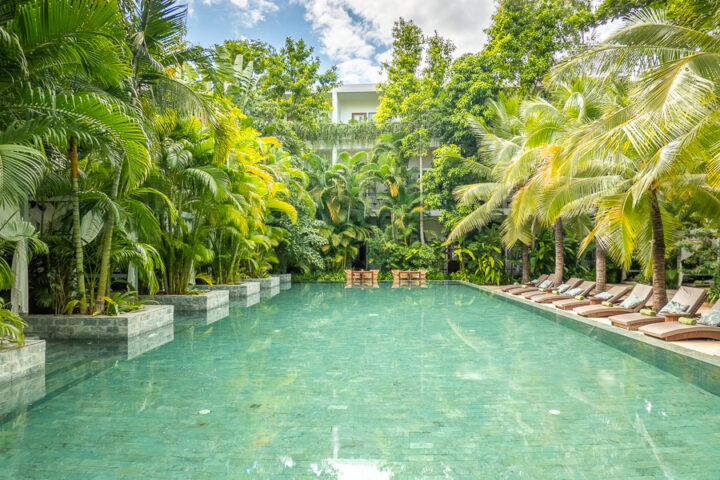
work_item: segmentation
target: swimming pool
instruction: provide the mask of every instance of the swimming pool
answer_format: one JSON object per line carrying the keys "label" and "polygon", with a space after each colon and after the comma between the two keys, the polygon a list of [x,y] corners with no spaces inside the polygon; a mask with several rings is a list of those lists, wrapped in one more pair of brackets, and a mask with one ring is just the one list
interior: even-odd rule
{"label": "swimming pool", "polygon": [[377,289],[346,289],[339,285],[295,285],[288,291],[248,308],[231,308],[229,317],[209,325],[188,318],[177,324],[172,341],[130,360],[122,351],[109,353],[96,345],[78,346],[49,345],[48,370],[59,377],[76,374],[72,381],[47,378],[48,395],[30,408],[6,416],[0,427],[0,478],[186,478],[191,479],[258,478],[532,478],[626,478],[718,479],[720,470],[720,398],[634,357],[514,303],[461,285],[432,285],[426,289],[392,289],[386,283]]}

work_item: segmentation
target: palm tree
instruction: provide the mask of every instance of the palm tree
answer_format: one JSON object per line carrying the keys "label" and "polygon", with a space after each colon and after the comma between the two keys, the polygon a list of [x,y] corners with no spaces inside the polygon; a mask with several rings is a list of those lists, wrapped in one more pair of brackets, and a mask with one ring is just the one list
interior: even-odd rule
{"label": "palm tree", "polygon": [[394,196],[390,191],[380,193],[379,196],[383,203],[378,213],[388,212],[390,217],[390,223],[393,241],[401,241],[404,245],[408,245],[408,240],[412,233],[416,231],[419,224],[419,215],[422,211],[420,192],[410,192],[404,186],[397,189]]}
{"label": "palm tree", "polygon": [[[481,154],[491,164],[489,169],[478,163],[468,164],[481,175],[489,175],[491,180],[457,187],[454,193],[459,201],[466,204],[482,203],[456,225],[448,237],[448,241],[454,241],[472,230],[482,228],[494,219],[498,218],[507,199],[512,197],[531,177],[533,164],[527,164],[524,157],[519,157],[525,141],[523,131],[524,127],[521,115],[521,99],[516,96],[510,97],[500,94],[497,100],[491,100],[488,105],[493,113],[493,120],[489,125],[469,115],[468,121],[478,140]],[[538,222],[528,216],[522,224],[509,216],[502,221],[504,234],[503,241],[507,248],[520,241],[522,249],[522,281],[529,281],[529,247],[537,230]],[[524,164],[524,175],[519,175],[516,167],[510,176],[513,165],[519,158]]]}
{"label": "palm tree", "polygon": [[614,176],[615,183],[598,201],[597,225],[593,231],[607,241],[609,254],[628,267],[635,248],[639,260],[653,277],[653,306],[663,305],[667,299],[665,284],[665,260],[668,244],[672,244],[678,229],[677,221],[669,213],[667,205],[679,199],[694,206],[709,218],[716,217],[720,211],[714,189],[720,186],[720,148],[716,133],[719,127],[717,89],[720,78],[720,39],[712,21],[720,12],[718,2],[694,2],[695,15],[672,19],[663,11],[642,11],[630,16],[624,28],[601,44],[571,59],[553,72],[553,78],[557,80],[582,72],[592,72],[593,76],[626,79],[631,85],[630,102],[589,126],[574,149],[577,162],[599,149],[609,156],[597,167],[607,166],[605,173]]}
{"label": "palm tree", "polygon": [[19,188],[31,194],[44,164],[41,153],[32,151],[33,139],[59,144],[68,144],[73,183],[74,213],[73,236],[76,258],[76,279],[81,311],[86,311],[83,258],[77,199],[79,192],[77,181],[77,143],[92,145],[102,143],[109,145],[108,151],[124,156],[134,162],[143,162],[147,155],[143,131],[132,118],[138,115],[102,90],[106,87],[117,87],[129,69],[122,56],[122,45],[116,41],[120,32],[115,21],[118,14],[117,3],[106,1],[88,3],[83,0],[53,0],[45,3],[31,2],[11,5],[7,11],[8,19],[0,24],[4,36],[7,55],[0,55],[0,128],[9,129],[3,139],[21,145],[5,146],[9,161],[2,163],[15,170],[7,177],[15,186],[2,189],[10,194]]}

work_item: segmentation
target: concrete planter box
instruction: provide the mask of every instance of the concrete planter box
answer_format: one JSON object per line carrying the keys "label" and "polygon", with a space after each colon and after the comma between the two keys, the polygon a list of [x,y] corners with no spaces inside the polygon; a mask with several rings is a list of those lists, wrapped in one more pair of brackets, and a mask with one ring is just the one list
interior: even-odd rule
{"label": "concrete planter box", "polygon": [[230,308],[229,303],[210,310],[204,311],[192,311],[180,312],[175,318],[175,324],[179,326],[185,325],[190,326],[209,325],[229,316]]}
{"label": "concrete planter box", "polygon": [[44,370],[45,366],[45,355],[46,345],[45,341],[36,339],[26,339],[25,345],[21,347],[6,345],[0,346],[0,384],[12,381]]}
{"label": "concrete planter box", "polygon": [[208,291],[200,294],[188,295],[165,295],[143,296],[140,297],[155,301],[163,305],[170,305],[174,306],[176,312],[208,311],[229,303],[229,292],[226,290],[218,290],[214,291]]}
{"label": "concrete planter box", "polygon": [[239,299],[259,294],[261,288],[260,283],[256,282],[228,285],[219,285],[207,286],[211,291],[224,290],[228,291],[230,300]]}
{"label": "concrete planter box", "polygon": [[97,315],[29,315],[24,318],[28,324],[28,332],[47,339],[102,339],[123,340],[169,325],[173,324],[173,307],[162,305],[146,305],[136,311],[123,313],[117,316]]}
{"label": "concrete planter box", "polygon": [[269,278],[249,279],[245,279],[244,282],[248,283],[252,282],[259,283],[261,290],[265,290],[273,288],[278,288],[280,285],[280,277],[267,277]]}
{"label": "concrete planter box", "polygon": [[280,284],[281,286],[291,284],[292,280],[292,274],[275,274],[277,275],[272,275],[272,277],[276,277],[280,279]]}

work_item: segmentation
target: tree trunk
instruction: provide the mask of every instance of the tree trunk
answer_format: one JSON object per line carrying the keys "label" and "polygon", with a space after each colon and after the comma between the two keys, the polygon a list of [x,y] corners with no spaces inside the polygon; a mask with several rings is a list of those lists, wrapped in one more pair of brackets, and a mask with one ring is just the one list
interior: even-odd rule
{"label": "tree trunk", "polygon": [[653,235],[652,244],[652,270],[653,302],[652,306],[654,310],[658,310],[664,306],[667,302],[666,282],[665,273],[665,252],[664,229],[659,204],[655,192],[653,191],[650,198],[651,218]]}
{"label": "tree trunk", "polygon": [[595,292],[604,292],[606,289],[606,252],[604,247],[596,240],[595,266],[596,272],[596,283]]}
{"label": "tree trunk", "polygon": [[71,164],[72,196],[72,205],[73,233],[72,237],[75,254],[75,265],[76,283],[79,299],[78,307],[81,314],[87,314],[87,304],[84,267],[84,256],[81,232],[81,224],[79,202],[79,192],[77,143],[75,137],[70,137],[69,144],[69,157]]}
{"label": "tree trunk", "polygon": [[557,284],[562,282],[564,271],[564,234],[562,220],[559,216],[555,221],[554,226],[555,248],[555,268],[554,279]]}
{"label": "tree trunk", "polygon": [[[101,249],[101,262],[94,308],[95,313],[104,311],[105,299],[109,285],[110,269],[110,257],[112,245],[112,238],[114,231],[115,218],[113,214],[109,214],[106,223],[105,229],[102,240]],[[115,201],[118,195],[121,172],[119,168],[113,179],[113,184],[111,194],[111,200]]]}
{"label": "tree trunk", "polygon": [[523,243],[521,245],[522,267],[522,276],[521,281],[524,285],[530,281],[530,275],[529,252],[529,246]]}
{"label": "tree trunk", "polygon": [[419,173],[420,171],[419,183],[420,205],[421,209],[419,212],[419,231],[421,245],[425,245],[424,228],[424,219],[423,184],[423,174],[422,157],[419,157]]}

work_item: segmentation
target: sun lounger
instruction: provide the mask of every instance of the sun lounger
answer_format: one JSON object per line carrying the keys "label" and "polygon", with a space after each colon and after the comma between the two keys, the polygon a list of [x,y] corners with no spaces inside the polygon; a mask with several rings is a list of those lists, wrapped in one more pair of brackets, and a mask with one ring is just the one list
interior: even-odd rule
{"label": "sun lounger", "polygon": [[[549,275],[545,274],[546,275],[542,275],[536,279],[529,282],[524,285],[529,287],[538,285],[544,281],[548,279]],[[517,289],[523,286],[519,284],[511,285],[500,287],[500,291],[507,292],[507,291]]]}
{"label": "sun lounger", "polygon": [[612,315],[616,315],[626,313],[638,312],[645,305],[652,295],[652,287],[647,285],[637,284],[626,299],[617,306],[595,305],[588,305],[574,308],[573,312],[580,315],[588,317],[608,317]]}
{"label": "sun lounger", "polygon": [[641,327],[637,330],[643,334],[667,341],[675,341],[693,339],[709,339],[720,340],[720,326],[715,326],[720,324],[720,301],[716,302],[710,311],[700,317],[696,322],[706,322],[711,325],[700,323],[693,325],[688,325],[678,322],[665,322],[652,324]]}
{"label": "sun lounger", "polygon": [[570,289],[576,288],[582,282],[582,278],[572,278],[565,282],[562,283],[556,287],[549,288],[543,289],[539,289],[535,291],[527,291],[520,293],[520,296],[527,299],[533,299],[537,296],[541,296],[550,294],[551,290],[561,289],[563,291]]}
{"label": "sun lounger", "polygon": [[526,287],[528,286],[520,287],[506,292],[514,295],[518,295],[525,294],[531,292],[536,292],[540,289],[546,289],[555,287],[555,283],[552,279],[548,278],[542,282],[536,287]]}
{"label": "sun lounger", "polygon": [[[667,305],[660,310],[657,315],[646,315],[641,312],[616,315],[610,316],[609,319],[613,326],[635,331],[640,327],[654,323],[665,322],[665,318],[663,314],[668,313],[672,314],[681,313],[685,316],[692,317],[702,305],[706,297],[705,289],[696,288],[681,286]],[[682,306],[686,307],[683,312]]]}
{"label": "sun lounger", "polygon": [[[585,306],[591,303],[589,297],[582,300],[574,298],[571,299],[559,300],[553,302],[554,306],[563,310],[572,310],[577,307]],[[611,296],[604,300],[610,303],[615,304],[619,303],[621,298],[625,296],[631,289],[631,286],[622,285],[620,286],[613,287],[606,292],[606,293]],[[593,295],[594,298],[600,298],[597,296],[602,294],[602,292]]]}
{"label": "sun lounger", "polygon": [[550,303],[557,300],[564,299],[574,299],[577,295],[583,296],[588,294],[591,290],[595,288],[596,283],[592,281],[582,281],[574,287],[567,290],[563,293],[553,294],[554,293],[540,295],[536,295],[530,298],[535,302],[540,303]]}

